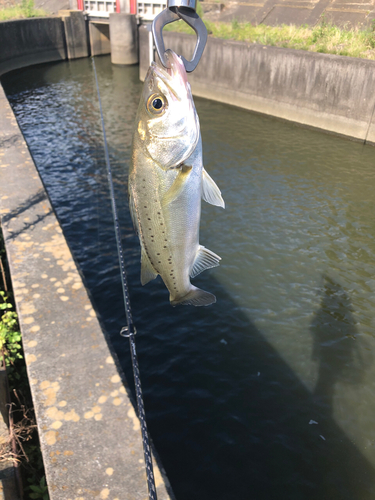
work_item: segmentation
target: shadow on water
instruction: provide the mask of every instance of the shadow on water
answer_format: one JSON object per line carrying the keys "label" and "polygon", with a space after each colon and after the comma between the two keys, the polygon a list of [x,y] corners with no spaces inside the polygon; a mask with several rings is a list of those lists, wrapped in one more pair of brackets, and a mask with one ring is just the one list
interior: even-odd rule
{"label": "shadow on water", "polygon": [[[249,319],[239,309],[219,283],[210,275],[210,287],[217,295],[218,303],[213,307],[190,311],[189,316],[193,319],[181,326],[186,336],[174,359],[166,359],[165,350],[171,353],[170,345],[164,349],[163,343],[176,334],[176,322],[160,323],[154,327],[137,317],[140,331],[148,331],[150,335],[139,336],[138,343],[150,431],[168,474],[177,499],[280,499],[371,499],[375,493],[375,480],[373,468],[333,420],[331,404],[321,405],[319,399],[323,394],[311,394]],[[321,363],[330,366],[320,370],[318,389],[332,394],[335,382],[345,371],[343,366],[354,356],[354,348],[345,346],[340,356],[343,365],[335,375],[325,378],[335,360],[319,353]],[[180,311],[157,301],[153,304],[162,317],[178,316]],[[135,305],[148,303],[148,321],[154,316],[150,309],[151,297],[132,296]],[[144,343],[152,343],[148,347],[154,354],[142,368]],[[336,298],[323,298],[324,314],[329,314]],[[347,306],[341,301],[338,313],[349,322]],[[194,343],[196,359],[184,357],[185,348],[194,355],[190,347]],[[328,280],[325,291],[330,294],[334,285]],[[214,372],[220,375],[212,381],[212,364],[216,364]],[[356,367],[356,381],[360,380],[360,367]],[[354,334],[350,325],[343,335]],[[172,387],[168,378],[175,381],[176,387]],[[308,425],[312,419],[319,424]]]}
{"label": "shadow on water", "polygon": [[315,402],[325,408],[327,414],[333,415],[333,401],[336,383],[341,381],[350,384],[360,384],[363,380],[363,373],[370,363],[369,353],[364,357],[364,339],[361,339],[361,347],[357,339],[358,334],[350,300],[343,287],[328,276],[324,276],[324,287],[320,307],[313,319],[310,329],[313,339],[313,358],[319,362],[318,378],[314,392],[314,398]]}
{"label": "shadow on water", "polygon": [[[108,135],[122,230],[134,319],[138,331],[137,344],[148,425],[154,442],[178,500],[280,500],[369,500],[375,498],[375,470],[335,421],[333,413],[334,390],[340,382],[359,384],[368,362],[361,354],[364,340],[357,333],[348,293],[330,277],[324,276],[320,307],[303,334],[313,338],[313,356],[319,366],[317,388],[311,393],[274,347],[266,339],[268,325],[261,331],[252,320],[257,318],[239,305],[235,296],[217,278],[219,270],[208,271],[195,280],[196,285],[216,294],[218,303],[207,308],[170,307],[166,288],[157,279],[143,288],[140,284],[139,244],[132,228],[126,197],[126,166],[129,161],[129,150],[118,143],[129,142],[136,106],[132,104],[139,92],[136,71],[129,72],[131,83],[112,101],[112,82],[118,78],[123,85],[124,73],[103,61],[102,74],[113,72],[104,98],[111,125]],[[69,244],[80,266],[103,323],[108,331],[132,389],[132,376],[128,343],[117,334],[125,323],[120,280],[97,109],[92,102],[93,80],[84,60],[66,65],[50,65],[40,69],[24,69],[21,76],[27,81],[32,70],[35,74],[31,90],[22,91],[20,72],[6,78],[8,93],[14,92],[13,106],[18,109],[18,117]],[[124,101],[133,114],[126,122],[117,109],[119,101]],[[241,273],[241,253],[231,268],[229,260],[224,265]],[[48,99],[48,113],[44,113],[38,98],[45,107]],[[37,132],[35,126],[43,121],[45,125]],[[243,301],[251,302],[245,289]],[[246,274],[242,278],[244,282],[254,275]],[[117,144],[111,134],[122,138]],[[225,182],[233,182],[233,176],[227,176]],[[247,176],[242,183],[251,186]],[[69,126],[62,127],[63,116]],[[249,169],[246,163],[243,167],[243,174]],[[76,80],[70,80],[70,70]]]}

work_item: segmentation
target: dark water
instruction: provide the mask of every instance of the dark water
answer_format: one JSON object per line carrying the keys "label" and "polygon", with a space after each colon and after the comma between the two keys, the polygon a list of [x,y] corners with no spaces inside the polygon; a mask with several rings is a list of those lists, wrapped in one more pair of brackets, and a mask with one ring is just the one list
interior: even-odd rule
{"label": "dark water", "polygon": [[[117,198],[119,207],[135,322],[138,329],[138,350],[149,428],[178,500],[375,499],[375,370],[374,366],[375,284],[375,148],[298,127],[207,100],[195,99],[201,122],[206,168],[221,188],[227,205],[226,211],[203,204],[200,242],[223,257],[221,267],[201,274],[194,284],[216,294],[218,303],[208,308],[172,308],[168,303],[168,292],[159,280],[140,287],[140,251],[129,217],[126,191],[131,135],[141,87],[136,68],[112,67],[108,58],[97,58],[97,63]],[[25,69],[3,76],[2,82],[70,244],[130,382],[131,376],[128,343],[117,335],[125,322],[98,110],[90,60],[80,60]]]}

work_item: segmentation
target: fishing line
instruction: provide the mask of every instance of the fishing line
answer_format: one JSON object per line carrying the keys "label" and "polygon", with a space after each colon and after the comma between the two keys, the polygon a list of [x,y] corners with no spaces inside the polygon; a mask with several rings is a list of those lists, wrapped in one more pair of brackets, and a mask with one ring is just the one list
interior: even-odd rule
{"label": "fishing line", "polygon": [[124,258],[119,221],[117,211],[113,181],[105,129],[100,93],[94,57],[92,59],[101,118],[108,181],[109,185],[112,209],[120,268],[125,311],[127,322],[127,326],[122,328],[120,335],[129,339],[130,348],[138,411],[138,415],[140,420],[144,454],[149,496],[149,500],[157,500],[152,461],[151,450],[147,428],[145,411],[141,386],[139,369],[137,357],[135,339],[136,329],[133,322]]}

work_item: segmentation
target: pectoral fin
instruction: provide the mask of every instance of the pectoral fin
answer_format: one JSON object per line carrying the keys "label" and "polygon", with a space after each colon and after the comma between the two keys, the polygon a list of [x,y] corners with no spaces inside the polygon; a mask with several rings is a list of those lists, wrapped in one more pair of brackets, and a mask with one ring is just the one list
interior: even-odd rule
{"label": "pectoral fin", "polygon": [[168,190],[163,197],[162,202],[162,206],[164,207],[172,202],[179,196],[182,191],[187,180],[192,170],[192,166],[182,165],[181,168],[172,185]]}
{"label": "pectoral fin", "polygon": [[214,181],[209,175],[203,167],[202,174],[202,197],[207,203],[224,208],[225,208],[225,203],[221,195],[221,193],[218,187]]}
{"label": "pectoral fin", "polygon": [[142,244],[141,246],[141,282],[142,286],[146,284],[156,278],[158,274],[153,267],[151,263],[143,246]]}
{"label": "pectoral fin", "polygon": [[197,253],[192,269],[190,273],[190,277],[193,278],[205,270],[218,266],[221,259],[218,255],[203,246],[200,246]]}

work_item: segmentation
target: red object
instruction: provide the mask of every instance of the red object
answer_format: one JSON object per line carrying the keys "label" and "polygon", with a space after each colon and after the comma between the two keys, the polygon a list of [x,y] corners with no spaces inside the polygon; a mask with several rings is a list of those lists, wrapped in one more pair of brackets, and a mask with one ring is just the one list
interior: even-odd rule
{"label": "red object", "polygon": [[130,13],[132,14],[136,14],[137,12],[136,0],[130,0]]}
{"label": "red object", "polygon": [[77,6],[78,10],[84,10],[83,1],[84,0],[77,0]]}
{"label": "red object", "polygon": [[118,0],[116,0],[116,13],[120,13],[121,9],[120,8],[120,1]]}

